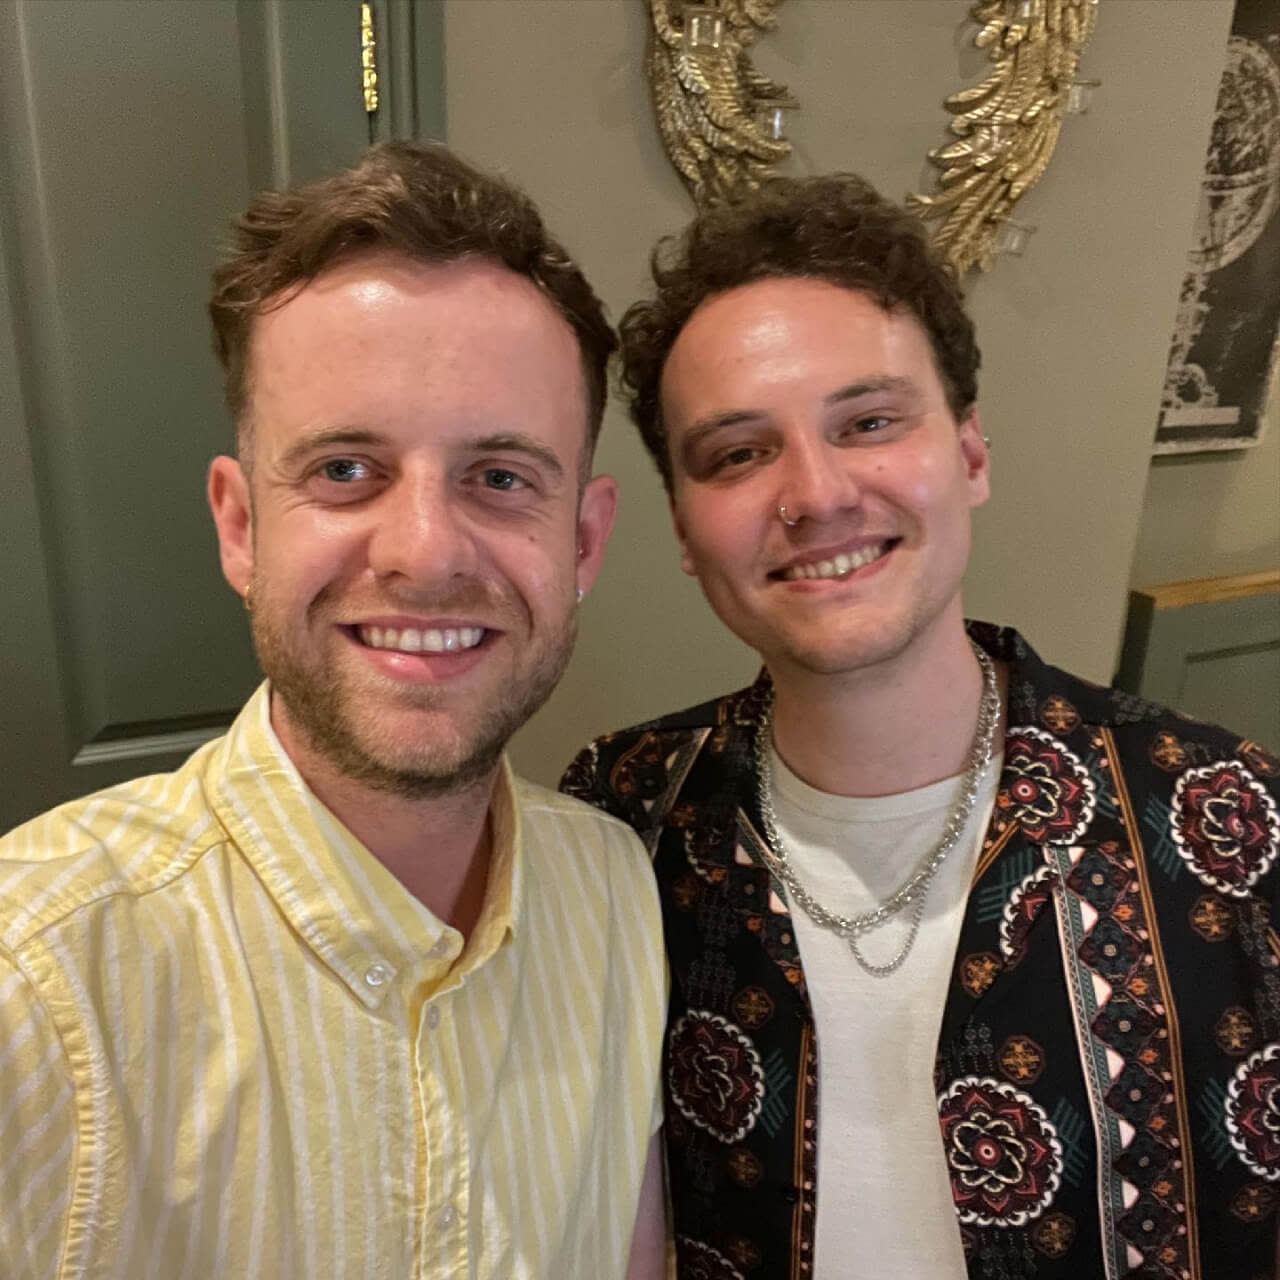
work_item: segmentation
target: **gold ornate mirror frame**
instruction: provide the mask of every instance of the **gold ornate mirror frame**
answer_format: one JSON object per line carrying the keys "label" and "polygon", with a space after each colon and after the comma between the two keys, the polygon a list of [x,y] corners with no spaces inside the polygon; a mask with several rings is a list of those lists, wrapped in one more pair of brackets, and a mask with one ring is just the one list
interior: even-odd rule
{"label": "gold ornate mirror frame", "polygon": [[[1095,82],[1076,79],[1080,56],[1095,27],[1099,0],[976,0],[970,11],[977,28],[973,44],[988,53],[992,66],[982,81],[945,99],[954,140],[927,153],[939,173],[933,194],[910,193],[905,203],[933,228],[933,239],[959,276],[976,266],[988,270],[999,251],[1017,252],[1029,229],[1010,218],[1019,200],[1044,174],[1055,150],[1064,114],[1083,111]],[[748,52],[759,34],[776,28],[778,0],[645,0],[652,19],[647,71],[661,136],[667,153],[700,207],[722,199],[737,188],[758,186],[792,151],[781,130],[785,111],[798,105],[785,88],[757,72]]]}

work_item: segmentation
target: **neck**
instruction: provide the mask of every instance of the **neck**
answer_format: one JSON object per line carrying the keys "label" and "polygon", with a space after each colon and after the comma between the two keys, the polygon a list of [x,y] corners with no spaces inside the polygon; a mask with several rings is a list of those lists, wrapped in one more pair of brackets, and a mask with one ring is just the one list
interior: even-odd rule
{"label": "neck", "polygon": [[491,833],[488,818],[498,770],[472,786],[446,795],[422,799],[396,796],[344,776],[298,738],[272,699],[272,722],[278,737],[308,787],[333,815],[433,914],[468,938],[483,906],[491,848]]}
{"label": "neck", "polygon": [[907,792],[965,771],[974,741],[983,685],[981,669],[971,649],[958,607],[953,618],[890,660],[835,677],[781,666],[771,671],[775,685],[773,728],[775,746],[788,768],[810,786],[833,795],[873,797]]}

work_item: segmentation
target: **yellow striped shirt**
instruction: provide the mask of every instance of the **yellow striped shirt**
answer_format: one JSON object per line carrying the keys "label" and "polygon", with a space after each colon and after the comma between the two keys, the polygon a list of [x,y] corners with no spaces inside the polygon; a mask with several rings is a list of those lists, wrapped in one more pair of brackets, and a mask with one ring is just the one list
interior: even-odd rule
{"label": "yellow striped shirt", "polygon": [[411,896],[308,791],[272,732],[264,685],[228,732],[173,773],[138,780],[51,811],[0,840],[0,1275],[9,1280],[88,1276],[124,1280],[463,1277],[616,1277],[624,1275],[648,1141],[660,1117],[658,1074],[665,999],[659,911],[647,856],[630,830],[591,808],[502,773],[492,812],[494,849],[484,910],[468,944]]}

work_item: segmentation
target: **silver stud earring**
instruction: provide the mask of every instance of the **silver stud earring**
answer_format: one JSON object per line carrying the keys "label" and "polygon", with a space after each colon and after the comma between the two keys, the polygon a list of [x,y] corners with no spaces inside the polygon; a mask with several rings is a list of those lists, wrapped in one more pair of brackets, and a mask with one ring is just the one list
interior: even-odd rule
{"label": "silver stud earring", "polygon": [[585,596],[585,592],[583,588],[579,587],[576,590],[576,599],[579,604],[582,602]]}
{"label": "silver stud earring", "polygon": [[787,509],[786,505],[779,505],[777,509],[777,513],[781,521],[790,528],[798,525],[799,521],[794,519],[789,519],[787,515]]}

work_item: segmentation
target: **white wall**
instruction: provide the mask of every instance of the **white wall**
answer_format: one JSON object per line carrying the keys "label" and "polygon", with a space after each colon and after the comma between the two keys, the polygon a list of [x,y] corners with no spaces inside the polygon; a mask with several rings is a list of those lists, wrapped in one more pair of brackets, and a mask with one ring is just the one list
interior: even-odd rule
{"label": "white wall", "polygon": [[[1104,80],[1090,115],[1069,120],[1047,178],[1023,201],[1020,216],[1039,225],[1027,255],[972,281],[971,300],[984,354],[980,404],[995,447],[995,498],[981,515],[967,601],[970,613],[1017,624],[1048,657],[1099,681],[1109,680],[1119,638],[1174,310],[1232,0],[1105,0],[1081,73]],[[646,288],[646,257],[655,238],[684,224],[692,204],[661,149],[643,72],[648,10],[643,0],[445,0],[448,139],[463,154],[524,184],[617,315]],[[552,781],[578,745],[596,733],[708,697],[750,678],[756,662],[716,621],[678,565],[659,483],[619,406],[606,421],[598,465],[621,479],[624,503],[605,576],[585,605],[579,651],[559,693],[514,745],[517,766],[537,780]],[[965,0],[790,0],[779,7],[780,29],[756,45],[760,68],[787,83],[804,107],[795,118],[793,171],[856,168],[897,198],[927,182],[924,153],[945,139],[942,99],[978,72]]]}

